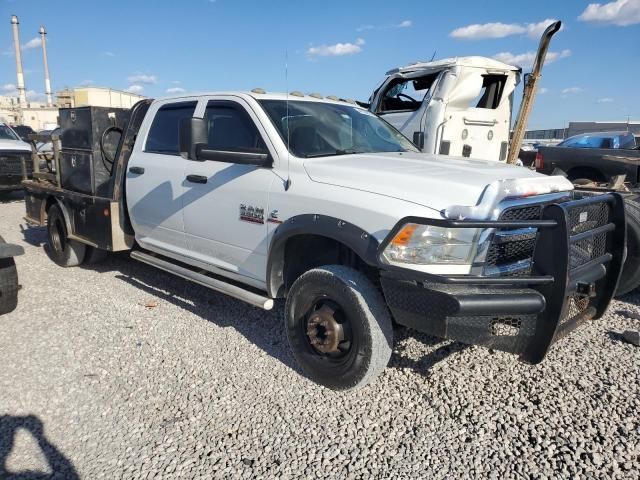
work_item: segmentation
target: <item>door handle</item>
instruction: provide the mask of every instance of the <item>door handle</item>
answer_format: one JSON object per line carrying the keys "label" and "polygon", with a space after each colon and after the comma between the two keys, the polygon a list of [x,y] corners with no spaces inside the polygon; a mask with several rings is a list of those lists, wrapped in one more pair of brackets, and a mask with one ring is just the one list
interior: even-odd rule
{"label": "door handle", "polygon": [[133,166],[129,168],[129,172],[133,174],[144,174],[145,171],[146,170],[142,167]]}
{"label": "door handle", "polygon": [[187,175],[186,180],[192,183],[206,184],[208,180],[209,179],[205,176],[200,175],[196,175],[190,174],[192,175]]}

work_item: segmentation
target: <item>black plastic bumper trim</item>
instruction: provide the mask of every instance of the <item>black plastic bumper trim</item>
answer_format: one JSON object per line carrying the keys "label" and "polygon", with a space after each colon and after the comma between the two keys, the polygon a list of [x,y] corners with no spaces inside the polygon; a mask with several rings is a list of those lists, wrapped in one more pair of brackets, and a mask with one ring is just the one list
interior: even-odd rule
{"label": "black plastic bumper trim", "polygon": [[0,243],[0,258],[8,258],[23,255],[24,253],[24,248],[18,245],[5,243]]}

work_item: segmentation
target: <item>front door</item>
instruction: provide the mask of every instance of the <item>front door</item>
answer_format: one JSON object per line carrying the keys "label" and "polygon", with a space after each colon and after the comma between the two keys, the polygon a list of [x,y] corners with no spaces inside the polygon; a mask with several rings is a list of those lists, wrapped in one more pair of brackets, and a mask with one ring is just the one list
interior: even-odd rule
{"label": "front door", "polygon": [[182,208],[184,189],[184,160],[179,153],[179,123],[182,118],[193,116],[197,101],[173,101],[156,104],[148,111],[148,117],[153,119],[147,131],[143,125],[141,132],[148,131],[144,145],[136,147],[130,159],[126,174],[126,187],[127,203],[137,242],[144,248],[169,255],[173,253],[186,254],[187,246],[185,238]]}
{"label": "front door", "polygon": [[[185,165],[184,222],[187,243],[191,257],[229,272],[256,280],[260,286],[264,282],[268,247],[267,229],[269,190],[276,177],[271,168],[220,161],[187,161]],[[261,126],[249,106],[237,97],[221,97],[208,100],[202,113],[208,124],[208,149],[221,151],[268,150],[264,140],[265,136]]]}

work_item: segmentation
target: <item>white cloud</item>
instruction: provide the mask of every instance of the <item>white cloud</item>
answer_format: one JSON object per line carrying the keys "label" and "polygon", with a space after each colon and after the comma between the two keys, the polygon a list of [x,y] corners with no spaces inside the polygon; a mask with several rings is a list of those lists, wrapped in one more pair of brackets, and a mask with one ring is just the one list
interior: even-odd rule
{"label": "white cloud", "polygon": [[[510,52],[501,52],[493,56],[493,58],[502,62],[512,65],[517,65],[526,68],[531,68],[536,56],[536,51],[531,51],[520,54],[514,54]],[[546,56],[545,63],[552,63],[557,60],[571,56],[572,50],[566,49],[559,52],[548,52]]]}
{"label": "white cloud", "polygon": [[[557,21],[557,19],[548,18],[538,23],[532,23],[526,24],[527,35],[533,39],[539,39],[548,26]],[[561,25],[560,31],[564,30],[564,25]]]}
{"label": "white cloud", "polygon": [[115,57],[115,53],[114,53],[110,51],[107,51],[103,52],[103,55],[110,57]]}
{"label": "white cloud", "polygon": [[511,35],[524,33],[526,29],[520,25],[516,24],[506,24],[498,22],[493,23],[479,24],[474,24],[458,28],[449,33],[451,37],[461,39],[473,39],[496,38],[503,38]]}
{"label": "white cloud", "polygon": [[308,48],[306,52],[308,56],[339,56],[356,54],[362,52],[362,47],[365,43],[364,39],[358,38],[354,43],[339,43],[331,45],[323,45]]}
{"label": "white cloud", "polygon": [[168,83],[175,84],[181,84],[181,81],[179,80],[173,80]]}
{"label": "white cloud", "polygon": [[126,78],[130,84],[157,84],[157,77],[154,75],[139,74],[135,74]]}
{"label": "white cloud", "polygon": [[79,83],[79,86],[84,87],[86,87],[94,84],[95,82],[92,80],[84,80]]}
{"label": "white cloud", "polygon": [[366,24],[368,25],[363,25],[359,26],[356,30],[357,32],[361,32],[374,29],[375,27],[374,25]]}
{"label": "white cloud", "polygon": [[40,93],[33,90],[29,90],[25,92],[26,98],[31,101],[38,102],[42,102],[46,101],[46,96],[44,93]]}
{"label": "white cloud", "polygon": [[540,94],[545,94],[549,92],[548,88],[542,87],[538,90],[539,95]]}
{"label": "white cloud", "polygon": [[40,47],[42,45],[41,38],[39,37],[35,37],[30,40],[24,44],[22,46],[23,51],[24,50],[36,48]]}
{"label": "white cloud", "polygon": [[577,94],[582,92],[585,90],[581,87],[575,86],[571,87],[569,87],[562,89],[561,93],[566,95],[567,94]]}
{"label": "white cloud", "polygon": [[621,26],[628,26],[640,23],[640,0],[619,0],[603,4],[597,3],[589,4],[582,14],[578,18],[579,21],[590,22],[605,24],[611,24]]}
{"label": "white cloud", "polygon": [[171,87],[166,90],[166,93],[171,94],[175,94],[184,93],[186,90],[184,88],[178,87]]}
{"label": "white cloud", "polygon": [[16,91],[17,89],[16,85],[11,83],[8,83],[1,86],[0,85],[0,90],[4,92],[9,92]]}
{"label": "white cloud", "polygon": [[522,24],[514,23],[508,24],[499,22],[495,22],[482,24],[473,24],[453,30],[450,34],[452,38],[471,40],[493,38],[502,38],[514,35],[526,35],[534,39],[538,39],[546,28],[552,23],[556,21],[555,19],[546,19],[540,22]]}
{"label": "white cloud", "polygon": [[134,85],[130,85],[126,90],[128,92],[136,94],[142,94],[144,91],[144,86],[136,84],[132,84]]}
{"label": "white cloud", "polygon": [[599,103],[610,103],[614,102],[614,99],[610,97],[603,97],[605,98],[600,98],[596,101]]}
{"label": "white cloud", "polygon": [[356,28],[356,32],[362,32],[370,30],[392,29],[395,28],[408,28],[413,26],[413,21],[408,19],[400,22],[396,24],[388,25],[383,25],[363,24]]}

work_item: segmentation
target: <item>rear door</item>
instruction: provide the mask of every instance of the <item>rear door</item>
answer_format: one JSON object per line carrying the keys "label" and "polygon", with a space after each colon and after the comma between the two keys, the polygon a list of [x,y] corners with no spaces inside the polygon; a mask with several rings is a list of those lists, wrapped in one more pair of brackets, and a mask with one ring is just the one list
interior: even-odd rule
{"label": "rear door", "polygon": [[137,242],[144,248],[171,256],[174,253],[187,255],[187,245],[184,233],[183,209],[184,181],[184,160],[179,153],[179,123],[182,118],[192,117],[197,105],[197,100],[171,100],[156,103],[150,108],[131,156],[126,174],[126,199]]}
{"label": "rear door", "polygon": [[[232,276],[237,275],[255,280],[257,286],[262,286],[265,278],[268,243],[267,235],[268,203],[270,186],[277,178],[271,168],[239,164],[228,161],[186,161],[184,175],[185,180],[184,215],[186,239],[191,258],[224,270]],[[247,149],[268,151],[274,157],[275,150],[268,142],[268,137],[248,103],[238,97],[228,96],[224,97],[208,97],[195,114],[206,119],[208,127],[208,149],[222,151],[242,151]]]}

